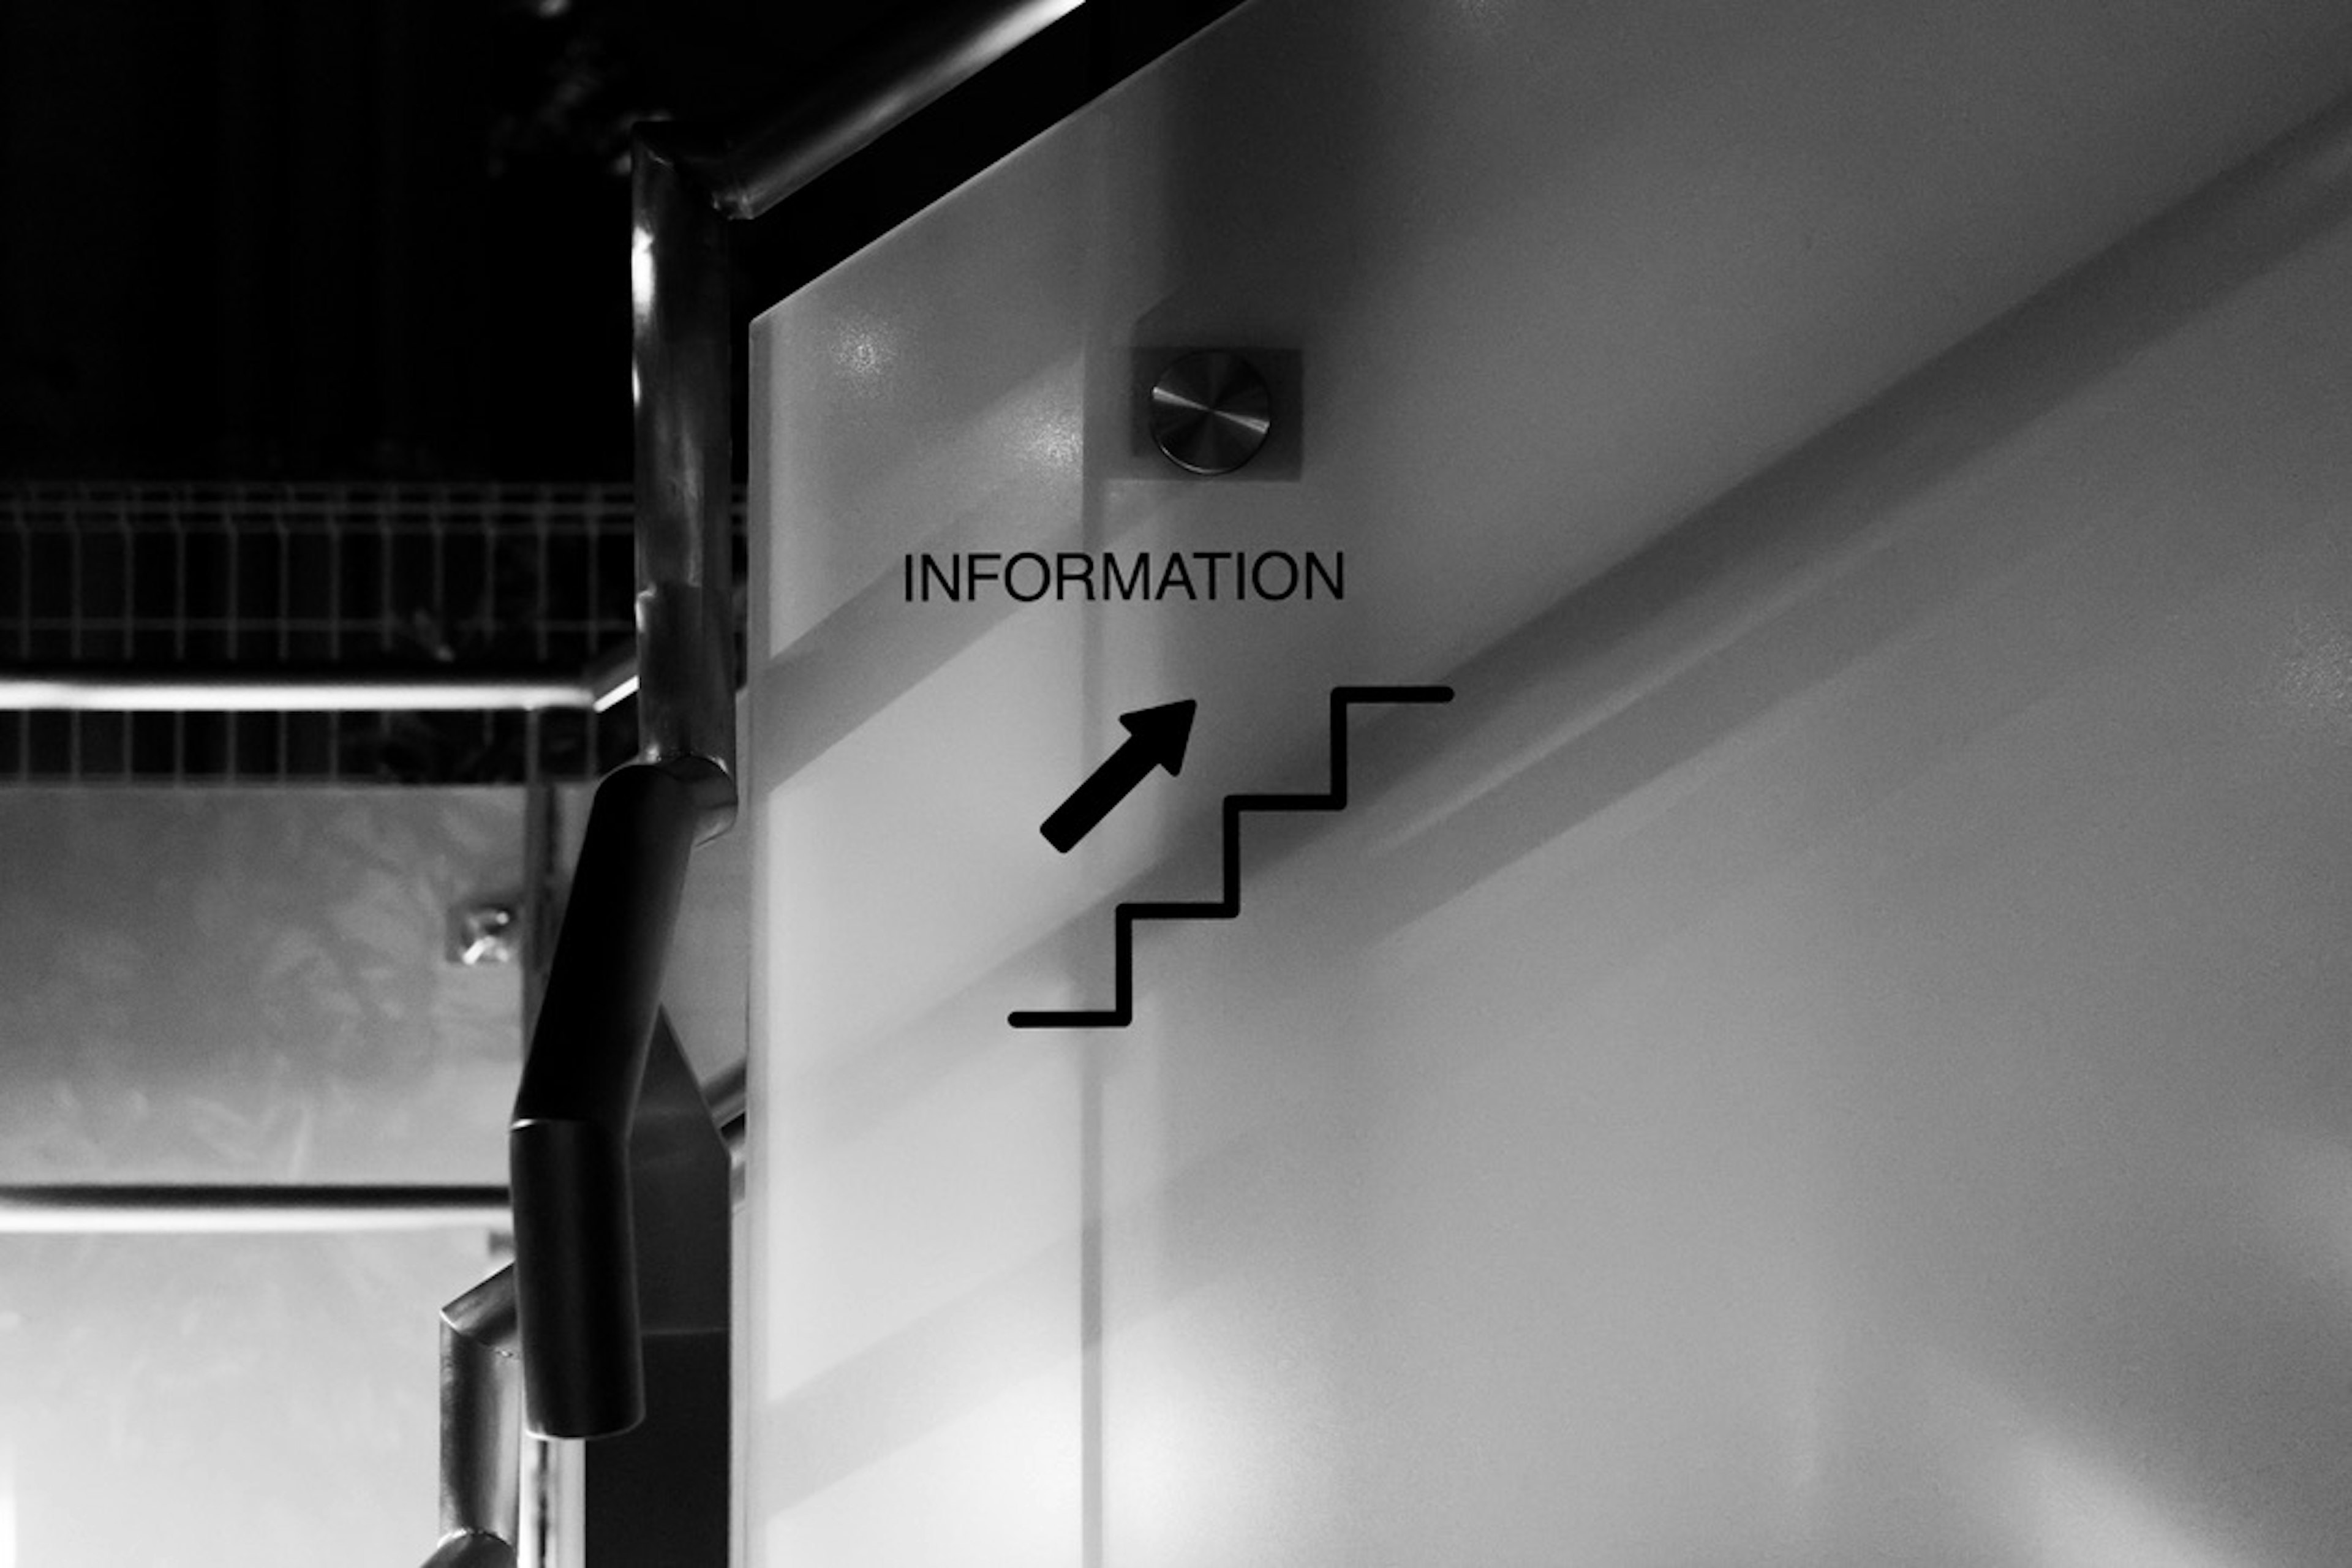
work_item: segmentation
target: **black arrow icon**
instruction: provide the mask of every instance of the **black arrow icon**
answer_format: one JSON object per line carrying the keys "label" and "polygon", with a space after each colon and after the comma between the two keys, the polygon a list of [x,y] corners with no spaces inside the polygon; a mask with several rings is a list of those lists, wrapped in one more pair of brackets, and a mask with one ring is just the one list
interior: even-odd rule
{"label": "black arrow icon", "polygon": [[1180,773],[1197,705],[1193,700],[1184,700],[1121,714],[1118,721],[1129,731],[1129,738],[1044,821],[1039,831],[1057,850],[1066,854],[1157,766],[1163,766],[1171,776]]}

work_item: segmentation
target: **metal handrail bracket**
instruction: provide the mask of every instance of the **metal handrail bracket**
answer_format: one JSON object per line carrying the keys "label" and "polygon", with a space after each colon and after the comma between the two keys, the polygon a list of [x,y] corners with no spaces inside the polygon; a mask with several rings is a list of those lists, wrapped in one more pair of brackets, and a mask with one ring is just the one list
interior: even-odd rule
{"label": "metal handrail bracket", "polygon": [[643,1417],[644,1400],[628,1146],[657,1011],[660,987],[703,798],[693,783],[658,766],[631,765],[607,777],[597,788],[554,958],[517,1093],[509,1142],[526,1378],[533,1426],[546,1436],[585,1437],[625,1432]]}

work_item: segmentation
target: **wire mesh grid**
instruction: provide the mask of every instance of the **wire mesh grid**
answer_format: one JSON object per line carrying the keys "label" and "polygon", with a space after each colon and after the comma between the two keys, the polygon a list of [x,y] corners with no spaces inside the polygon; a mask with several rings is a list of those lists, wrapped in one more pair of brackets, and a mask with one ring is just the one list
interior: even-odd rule
{"label": "wire mesh grid", "polygon": [[[0,487],[0,656],[33,666],[256,668],[328,666],[383,672],[424,665],[572,670],[633,636],[634,532],[627,485],[479,483],[474,484],[56,484]],[[522,713],[0,713],[0,779],[28,783],[284,781],[504,782],[525,777],[532,732],[543,777],[592,777],[627,757],[635,742],[632,703],[605,713],[547,712],[533,726]]]}

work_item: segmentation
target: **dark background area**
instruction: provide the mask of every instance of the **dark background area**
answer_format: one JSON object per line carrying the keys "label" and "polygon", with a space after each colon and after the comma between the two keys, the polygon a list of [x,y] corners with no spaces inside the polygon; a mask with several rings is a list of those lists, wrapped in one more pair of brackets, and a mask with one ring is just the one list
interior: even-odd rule
{"label": "dark background area", "polygon": [[[952,7],[930,0],[0,0],[0,479],[620,479],[629,473],[626,135],[635,119],[663,115],[724,128],[770,119],[833,79],[858,54]],[[1008,152],[1229,7],[1235,0],[1096,0],[759,223],[734,226],[736,313],[748,318]]]}

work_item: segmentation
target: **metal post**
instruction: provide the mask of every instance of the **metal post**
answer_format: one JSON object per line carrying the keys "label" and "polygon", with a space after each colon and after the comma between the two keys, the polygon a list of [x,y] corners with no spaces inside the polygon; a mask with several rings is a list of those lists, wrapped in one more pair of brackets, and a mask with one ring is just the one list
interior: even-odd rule
{"label": "metal post", "polygon": [[520,1531],[521,1433],[520,1385],[514,1355],[517,1338],[513,1269],[509,1267],[496,1272],[443,1308],[441,1339],[440,1543],[426,1568],[488,1568],[513,1564]]}
{"label": "metal post", "polygon": [[730,362],[724,218],[679,170],[677,129],[659,124],[640,127],[634,147],[632,266],[637,531],[638,710],[642,761],[664,767],[694,784],[701,818],[697,837],[710,838],[732,826],[735,760],[730,453]]}

